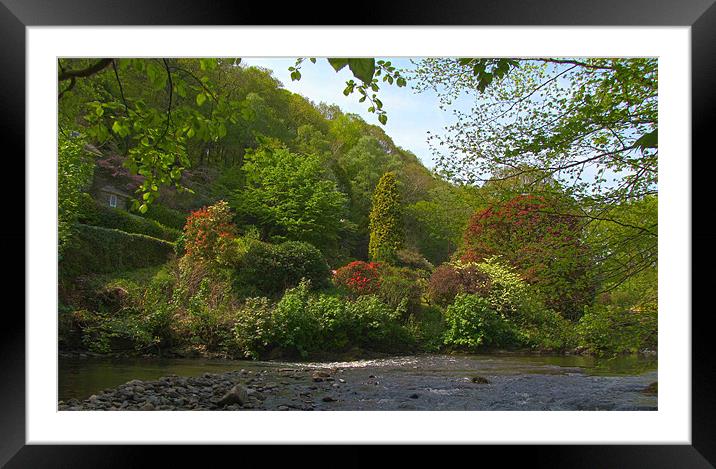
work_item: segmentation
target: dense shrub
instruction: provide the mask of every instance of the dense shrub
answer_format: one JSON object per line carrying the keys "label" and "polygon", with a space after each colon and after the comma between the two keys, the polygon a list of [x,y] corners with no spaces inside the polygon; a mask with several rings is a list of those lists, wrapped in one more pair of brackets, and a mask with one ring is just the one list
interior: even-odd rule
{"label": "dense shrub", "polygon": [[401,324],[399,319],[404,313],[405,307],[392,308],[371,295],[362,296],[355,301],[348,301],[339,297],[311,292],[309,282],[301,282],[297,287],[287,290],[279,302],[272,308],[266,299],[249,299],[238,311],[234,331],[235,345],[241,355],[256,358],[272,350],[278,350],[282,355],[306,357],[318,352],[339,352],[350,347],[359,347],[370,350],[383,351],[401,351],[409,349],[412,345],[411,335]]}
{"label": "dense shrub", "polygon": [[371,295],[364,295],[354,301],[345,303],[350,324],[349,335],[352,342],[361,347],[372,350],[397,352],[408,350],[412,345],[412,338],[407,329],[401,325],[400,318],[406,316],[406,306],[405,301],[395,309],[383,303],[378,297]]}
{"label": "dense shrub", "polygon": [[218,258],[222,255],[224,250],[228,249],[236,233],[236,228],[232,221],[233,217],[227,203],[222,200],[212,205],[193,212],[188,217],[184,230],[184,246],[187,256],[195,261],[200,262],[216,263]]}
{"label": "dense shrub", "polygon": [[457,265],[447,264],[443,264],[435,269],[428,282],[427,293],[429,300],[434,304],[442,306],[446,306],[452,303],[455,297],[460,293],[480,293],[484,294],[489,288],[489,278],[474,264]]}
{"label": "dense shrub", "polygon": [[273,344],[272,313],[273,305],[270,304],[267,298],[248,298],[242,306],[237,311],[235,317],[235,324],[233,329],[234,341],[234,346],[237,354],[248,358],[257,359],[266,353]]}
{"label": "dense shrub", "polygon": [[155,221],[166,227],[181,231],[186,224],[187,214],[181,211],[169,208],[157,202],[149,205],[148,211],[140,215],[141,217]]}
{"label": "dense shrub", "polygon": [[504,347],[514,344],[516,340],[513,325],[497,311],[486,298],[475,295],[461,293],[456,298],[453,304],[448,307],[445,312],[446,331],[443,342],[450,347],[469,349],[477,349],[483,347]]}
{"label": "dense shrub", "polygon": [[320,251],[308,243],[293,241],[289,241],[276,245],[254,240],[247,240],[240,238],[234,242],[233,251],[235,255],[231,259],[237,289],[247,296],[279,294],[288,288],[298,285],[302,278],[308,279],[315,288],[322,288],[328,286],[329,269]]}
{"label": "dense shrub", "polygon": [[315,315],[315,309],[310,307],[312,300],[309,290],[309,283],[302,282],[298,287],[287,290],[274,309],[272,316],[272,322],[275,345],[285,352],[291,354],[297,354],[304,358],[310,353],[317,351],[320,347],[321,323]]}
{"label": "dense shrub", "polygon": [[172,228],[168,228],[156,221],[140,217],[121,209],[102,206],[91,200],[87,201],[88,194],[83,203],[83,209],[79,219],[80,223],[108,228],[118,229],[125,232],[142,234],[169,241],[174,241],[180,236],[181,232]]}
{"label": "dense shrub", "polygon": [[520,301],[526,290],[527,285],[518,274],[499,262],[498,258],[491,258],[482,263],[456,261],[452,263],[439,266],[433,273],[429,281],[427,291],[429,299],[435,304],[443,306],[449,305],[459,293],[478,294],[489,298],[494,307],[499,311],[511,308]]}
{"label": "dense shrub", "polygon": [[443,345],[445,329],[445,322],[442,310],[434,306],[420,307],[415,313],[410,315],[407,324],[407,328],[417,344],[419,349],[428,352],[438,352]]}
{"label": "dense shrub", "polygon": [[579,319],[583,305],[592,303],[595,289],[594,281],[590,274],[593,264],[589,248],[582,240],[582,218],[571,214],[575,211],[568,201],[528,195],[522,195],[474,214],[465,232],[461,260],[467,262],[480,262],[494,255],[501,255],[506,263],[516,269],[528,283],[535,285],[542,295],[547,305],[570,319]]}
{"label": "dense shrub", "polygon": [[394,264],[399,267],[403,267],[424,273],[428,275],[433,271],[434,266],[417,251],[409,249],[400,249],[395,252],[394,259]]}
{"label": "dense shrub", "polygon": [[165,263],[172,252],[174,247],[173,243],[140,234],[131,234],[118,230],[79,224],[76,239],[66,250],[59,264],[61,275],[70,278],[83,274],[94,273],[107,273],[133,269]]}
{"label": "dense shrub", "polygon": [[190,344],[196,349],[208,351],[225,351],[232,337],[232,330],[234,323],[232,311],[234,306],[230,292],[230,288],[226,283],[216,281],[210,277],[205,277],[200,283],[197,291],[189,297],[179,316],[179,327],[188,339]]}
{"label": "dense shrub", "polygon": [[632,309],[618,305],[598,305],[586,308],[586,312],[577,325],[577,330],[579,334],[580,345],[584,347],[589,351],[601,355],[628,353],[633,353],[646,349],[655,350],[657,346],[658,330],[657,308]]}
{"label": "dense shrub", "polygon": [[242,171],[244,182],[235,192],[231,202],[237,213],[237,221],[242,224],[259,224],[266,239],[276,242],[299,241],[310,243],[326,253],[335,249],[341,236],[345,234],[343,220],[347,218],[347,198],[329,175],[324,159],[315,153],[300,154],[267,144],[246,152]]}
{"label": "dense shrub", "polygon": [[[174,345],[176,338],[173,330],[174,312],[169,302],[173,281],[165,270],[160,270],[150,277],[145,279],[144,272],[136,278],[129,276],[121,276],[102,283],[97,289],[92,310],[78,308],[69,314],[62,312],[63,322],[61,329],[80,335],[82,344],[89,350],[103,353],[114,351],[160,352]],[[79,345],[73,341],[74,346]]]}
{"label": "dense shrub", "polygon": [[370,232],[369,249],[369,255],[372,260],[381,261],[389,261],[393,259],[396,251],[400,250],[405,242],[405,238],[398,184],[395,174],[388,172],[383,175],[379,181],[373,194],[371,211],[369,217]]}
{"label": "dense shrub", "polygon": [[404,301],[406,302],[407,311],[410,313],[416,312],[421,306],[425,280],[414,270],[389,266],[383,266],[380,270],[380,283],[377,294],[380,299],[391,307],[396,308]]}
{"label": "dense shrub", "polygon": [[353,296],[377,293],[381,287],[380,270],[379,272],[380,264],[373,262],[354,261],[345,266],[340,268],[335,271],[333,278],[336,285],[344,288]]}
{"label": "dense shrub", "polygon": [[566,319],[556,311],[547,308],[540,302],[523,305],[518,317],[513,320],[517,326],[517,334],[520,344],[535,350],[548,351],[562,351],[574,349],[578,344],[578,338],[574,323]]}

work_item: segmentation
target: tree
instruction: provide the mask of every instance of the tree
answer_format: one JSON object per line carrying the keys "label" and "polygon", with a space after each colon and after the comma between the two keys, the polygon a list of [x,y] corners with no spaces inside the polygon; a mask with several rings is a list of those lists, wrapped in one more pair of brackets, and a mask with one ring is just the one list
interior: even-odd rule
{"label": "tree", "polygon": [[325,252],[334,249],[339,238],[344,234],[347,203],[346,196],[337,189],[335,182],[326,178],[326,171],[319,156],[311,155],[301,155],[289,152],[286,148],[271,148],[265,146],[246,154],[243,170],[245,179],[245,187],[236,191],[231,201],[237,212],[237,217],[246,224],[257,224],[263,227],[265,236],[276,241],[288,240],[309,242]]}
{"label": "tree", "polygon": [[[139,200],[134,200],[134,207],[144,214],[157,196],[160,186],[173,185],[180,189],[182,172],[190,165],[187,148],[195,141],[209,142],[226,135],[228,122],[237,120],[238,105],[236,101],[219,97],[213,88],[207,73],[223,62],[231,62],[234,67],[239,63],[233,59],[203,59],[190,61],[179,59],[119,59],[106,58],[98,60],[76,59],[60,59],[58,80],[61,87],[64,80],[70,83],[58,94],[61,101],[74,89],[78,79],[94,78],[96,87],[91,90],[91,99],[84,108],[84,114],[77,117],[85,123],[85,133],[100,147],[112,141],[124,149],[125,167],[144,178],[138,192]],[[131,89],[125,87],[124,77],[133,77]],[[110,77],[104,72],[108,69],[113,70]],[[206,112],[201,108],[208,100]]]}
{"label": "tree", "polygon": [[468,112],[456,110],[457,120],[442,137],[434,136],[430,140],[448,148],[446,155],[435,146],[438,167],[455,179],[477,182],[493,178],[499,169],[523,167],[523,171],[511,173],[508,177],[516,177],[526,172],[539,172],[545,177],[554,177],[572,190],[575,196],[587,196],[611,203],[655,193],[657,178],[657,60],[652,58],[614,59],[510,59],[501,71],[485,84],[485,72],[476,71],[474,60],[423,59],[416,70],[419,91],[434,89],[440,94],[444,105],[448,106],[463,92],[475,97],[474,107]]}
{"label": "tree", "polygon": [[[63,117],[60,121],[83,122],[87,136],[100,147],[111,142],[123,148],[126,167],[144,178],[132,207],[144,213],[158,196],[160,186],[173,186],[184,191],[181,181],[183,171],[191,166],[190,148],[201,148],[199,155],[209,155],[210,149],[228,135],[228,127],[256,116],[269,122],[256,122],[255,126],[272,125],[274,130],[286,128],[282,125],[274,125],[277,119],[263,112],[253,113],[252,105],[260,107],[262,103],[248,97],[234,96],[226,81],[232,69],[237,69],[241,59],[171,59],[167,58],[135,59],[108,58],[92,59],[62,59],[58,60],[58,78],[60,109],[75,115]],[[347,65],[359,83],[349,80],[345,93],[360,92],[362,102],[368,99],[380,122],[385,125],[387,116],[376,94],[379,88],[377,77],[382,75],[385,82],[405,87],[405,80],[389,62],[361,59],[328,58],[329,62],[337,72]],[[302,100],[292,99],[293,94],[284,90],[286,105],[303,104]],[[300,58],[292,74],[292,79],[300,79]]]}
{"label": "tree", "polygon": [[371,260],[391,260],[396,252],[403,247],[404,241],[403,217],[397,181],[394,173],[388,172],[383,175],[377,185],[372,200],[372,208],[370,214],[370,230],[369,253]]}
{"label": "tree", "polygon": [[[380,123],[384,125],[387,123],[387,113],[383,107],[383,103],[378,97],[380,86],[380,81],[378,77],[382,77],[382,82],[392,85],[394,83],[399,87],[405,87],[407,82],[399,70],[394,67],[390,61],[380,60],[373,58],[326,58],[330,65],[338,72],[347,66],[359,83],[352,79],[346,81],[346,87],[342,93],[347,96],[357,91],[360,96],[359,103],[367,100],[369,104],[368,111],[376,114]],[[301,79],[300,69],[306,58],[298,58],[293,66],[288,68],[294,81]],[[316,63],[316,58],[309,58],[310,62]]]}
{"label": "tree", "polygon": [[[556,184],[578,201],[578,215],[587,230],[590,224],[614,224],[613,235],[626,237],[611,240],[612,247],[637,243],[650,252],[657,252],[657,231],[656,219],[638,219],[622,220],[619,207],[657,194],[658,158],[658,62],[656,58],[535,58],[531,59],[425,59],[420,61],[413,76],[418,91],[434,90],[440,95],[442,106],[449,109],[464,94],[474,99],[474,106],[468,111],[455,109],[457,118],[443,136],[433,135],[429,137],[437,159],[436,166],[446,177],[471,183],[491,181],[493,189],[510,189],[520,185],[522,192],[552,196]],[[639,271],[632,268],[635,263],[624,263],[611,274],[625,279]],[[497,183],[517,180],[521,183],[501,185]]]}
{"label": "tree", "polygon": [[450,256],[460,245],[468,221],[475,210],[480,204],[475,193],[477,189],[470,186],[453,186],[445,183],[430,190],[427,194],[423,194],[421,200],[407,206],[405,219],[407,231],[415,242],[419,251],[431,262],[436,265],[448,260]]}
{"label": "tree", "polygon": [[517,197],[503,204],[489,207],[474,214],[465,232],[461,260],[468,262],[479,262],[497,255],[518,270],[525,280],[536,286],[543,296],[547,305],[553,308],[569,319],[579,319],[584,306],[591,303],[594,297],[594,281],[591,275],[593,264],[591,252],[582,239],[580,218],[569,215],[570,207],[566,201],[538,196],[526,195]]}
{"label": "tree", "polygon": [[60,134],[59,139],[58,164],[58,237],[60,254],[72,237],[79,214],[81,196],[91,181],[94,167],[90,154],[85,148],[84,139],[79,135],[71,137]]}

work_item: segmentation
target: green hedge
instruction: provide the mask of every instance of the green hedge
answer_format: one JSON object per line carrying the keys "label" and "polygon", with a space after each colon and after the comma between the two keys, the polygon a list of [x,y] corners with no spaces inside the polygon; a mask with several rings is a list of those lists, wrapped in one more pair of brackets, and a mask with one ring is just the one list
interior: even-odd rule
{"label": "green hedge", "polygon": [[173,252],[174,244],[167,241],[140,234],[128,233],[119,230],[79,224],[77,233],[65,250],[59,262],[60,274],[66,277],[74,277],[78,275],[90,273],[107,273],[146,267],[165,263],[168,259],[169,254]]}
{"label": "green hedge", "polygon": [[173,242],[180,236],[181,232],[177,229],[169,228],[154,220],[149,219],[134,215],[124,210],[99,205],[92,200],[83,200],[79,222],[84,224],[101,227],[116,229],[129,233],[137,233]]}
{"label": "green hedge", "polygon": [[155,221],[166,227],[180,231],[183,230],[188,214],[188,213],[169,208],[156,202],[150,205],[146,213],[138,215],[142,218]]}

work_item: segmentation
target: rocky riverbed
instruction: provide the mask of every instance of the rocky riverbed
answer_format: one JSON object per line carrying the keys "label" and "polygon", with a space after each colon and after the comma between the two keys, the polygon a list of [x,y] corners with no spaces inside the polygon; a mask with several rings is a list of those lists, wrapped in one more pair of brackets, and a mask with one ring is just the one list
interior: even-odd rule
{"label": "rocky riverbed", "polygon": [[59,402],[58,410],[99,410],[103,411],[148,410],[409,410],[657,410],[657,396],[648,387],[657,380],[656,369],[639,370],[633,374],[601,372],[594,373],[594,369],[547,360],[506,357],[458,357],[437,355],[348,362],[301,364],[265,362],[230,371],[189,376],[170,375],[154,380],[132,380],[122,385],[99,392],[84,400],[72,399]]}

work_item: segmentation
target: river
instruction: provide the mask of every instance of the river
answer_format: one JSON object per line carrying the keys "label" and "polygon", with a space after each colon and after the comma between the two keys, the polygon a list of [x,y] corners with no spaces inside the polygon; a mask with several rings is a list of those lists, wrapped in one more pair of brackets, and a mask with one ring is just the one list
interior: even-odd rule
{"label": "river", "polygon": [[[235,376],[252,376],[249,383],[270,390],[258,409],[353,410],[657,410],[657,395],[642,392],[646,387],[657,380],[657,358],[627,356],[610,359],[596,359],[592,357],[503,354],[479,355],[423,355],[343,362],[233,361],[193,359],[138,359],[62,358],[59,363],[58,400],[85,399],[94,394],[109,390],[133,380],[151,382],[165,376],[200,377],[208,373],[217,377],[227,372],[231,379],[227,383],[237,382]],[[332,377],[320,383],[310,377],[318,370],[328,370]]]}

